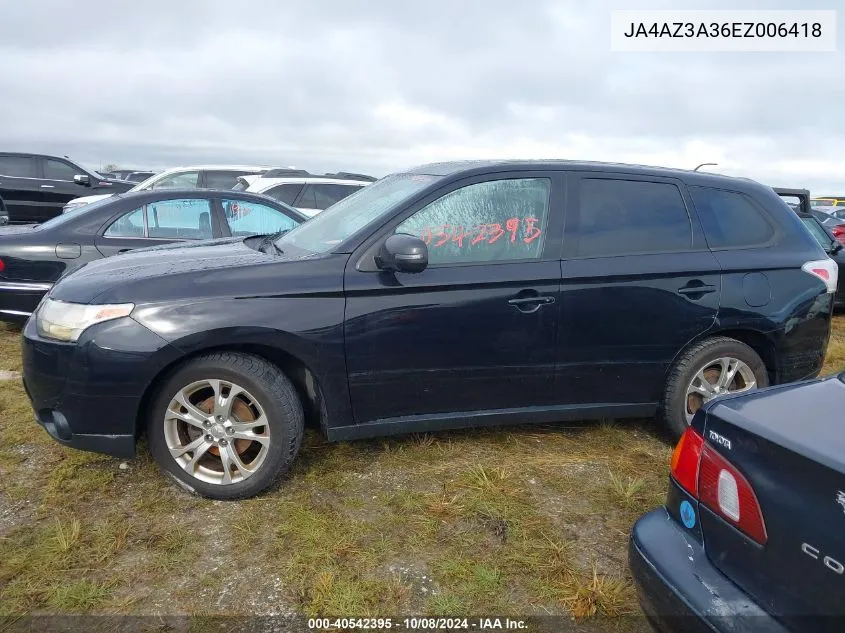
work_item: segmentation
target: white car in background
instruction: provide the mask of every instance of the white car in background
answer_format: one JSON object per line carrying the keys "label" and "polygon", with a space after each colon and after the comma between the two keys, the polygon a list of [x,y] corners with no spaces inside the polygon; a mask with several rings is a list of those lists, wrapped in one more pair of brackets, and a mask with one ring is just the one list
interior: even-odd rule
{"label": "white car in background", "polygon": [[285,169],[274,169],[263,174],[241,176],[235,189],[266,195],[280,202],[296,208],[308,217],[312,217],[342,199],[352,194],[376,180],[370,176],[341,172],[333,174],[315,175],[301,170]]}
{"label": "white car in background", "polygon": [[[173,188],[188,189],[192,188],[209,189],[230,189],[236,185],[240,176],[259,175],[274,169],[266,166],[230,165],[201,165],[172,168],[155,175],[139,183],[128,191],[132,192],[156,189]],[[113,194],[86,196],[72,199],[63,207],[62,212],[106,198]]]}

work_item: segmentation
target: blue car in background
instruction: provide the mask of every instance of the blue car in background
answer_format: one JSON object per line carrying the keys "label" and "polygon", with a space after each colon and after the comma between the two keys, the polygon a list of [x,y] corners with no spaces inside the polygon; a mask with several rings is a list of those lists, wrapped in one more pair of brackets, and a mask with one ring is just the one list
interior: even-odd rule
{"label": "blue car in background", "polygon": [[628,557],[643,609],[655,629],[665,633],[704,631],[831,633],[845,630],[845,396],[845,375],[712,399],[699,410],[672,455],[669,491],[665,506],[642,516],[633,528]]}

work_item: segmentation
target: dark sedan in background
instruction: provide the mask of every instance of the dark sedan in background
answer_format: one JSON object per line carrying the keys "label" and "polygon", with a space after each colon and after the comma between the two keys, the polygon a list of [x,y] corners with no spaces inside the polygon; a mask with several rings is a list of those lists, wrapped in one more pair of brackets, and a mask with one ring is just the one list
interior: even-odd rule
{"label": "dark sedan in background", "polygon": [[670,485],[665,506],[643,516],[633,527],[628,558],[644,612],[658,632],[745,632],[838,633],[845,630],[845,416],[845,374],[835,377],[717,398],[706,403],[697,413],[672,455]]}
{"label": "dark sedan in background", "polygon": [[6,226],[0,228],[0,320],[20,322],[25,320],[59,277],[93,260],[134,249],[188,240],[202,240],[274,233],[292,228],[305,221],[306,217],[295,209],[264,196],[242,192],[206,190],[177,190],[170,189],[121,194],[81,207],[40,224]]}

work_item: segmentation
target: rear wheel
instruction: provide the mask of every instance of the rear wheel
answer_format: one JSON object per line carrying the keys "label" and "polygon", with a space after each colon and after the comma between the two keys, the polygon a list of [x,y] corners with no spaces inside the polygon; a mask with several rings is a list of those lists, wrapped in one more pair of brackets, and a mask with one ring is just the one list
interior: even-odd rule
{"label": "rear wheel", "polygon": [[297,394],[291,383],[277,367],[258,357],[241,353],[221,352],[194,359],[169,376],[158,392],[148,420],[148,435],[151,452],[161,468],[185,488],[207,497],[226,500],[253,496],[272,486],[291,466],[299,450],[303,431],[303,411]]}
{"label": "rear wheel", "polygon": [[688,349],[675,364],[670,372],[661,409],[661,418],[677,438],[681,436],[702,404],[715,397],[729,393],[738,393],[768,386],[768,375],[764,362],[754,350],[742,342],[726,337],[714,337],[703,341]]}

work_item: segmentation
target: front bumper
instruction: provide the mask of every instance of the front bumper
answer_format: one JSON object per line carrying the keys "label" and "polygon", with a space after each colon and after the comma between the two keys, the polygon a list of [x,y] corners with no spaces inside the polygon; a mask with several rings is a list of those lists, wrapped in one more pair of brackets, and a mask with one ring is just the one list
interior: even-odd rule
{"label": "front bumper", "polygon": [[759,633],[788,633],[782,624],[762,608],[711,564],[702,545],[668,514],[665,508],[659,508],[641,517],[634,526],[629,546],[629,564],[636,586],[642,608],[653,627],[661,633]]}
{"label": "front bumper", "polygon": [[37,333],[34,320],[30,318],[23,331],[22,344],[23,366],[22,378],[37,420],[54,439],[67,446],[124,457],[133,456],[145,394],[150,384],[162,369],[179,358],[179,352],[165,341],[131,318],[123,318],[95,325],[84,332],[77,343],[68,343],[42,338]]}
{"label": "front bumper", "polygon": [[0,321],[23,323],[35,309],[43,297],[52,287],[52,283],[26,282],[12,282],[0,280]]}

